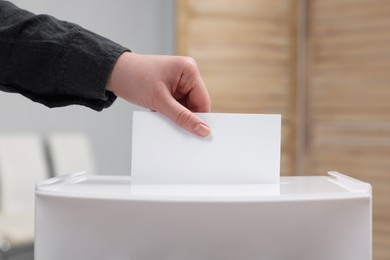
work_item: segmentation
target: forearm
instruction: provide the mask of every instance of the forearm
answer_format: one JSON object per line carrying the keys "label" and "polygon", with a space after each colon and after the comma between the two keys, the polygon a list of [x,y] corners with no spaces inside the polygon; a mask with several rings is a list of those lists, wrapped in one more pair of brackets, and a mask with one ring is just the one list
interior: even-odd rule
{"label": "forearm", "polygon": [[0,1],[0,89],[7,91],[19,93],[33,100],[51,107],[75,104],[81,104],[99,110],[109,106],[115,99],[115,95],[105,89],[108,78],[114,63],[121,54],[127,49],[107,39],[82,28],[77,25],[56,19],[46,15],[35,15],[19,8],[6,1]]}

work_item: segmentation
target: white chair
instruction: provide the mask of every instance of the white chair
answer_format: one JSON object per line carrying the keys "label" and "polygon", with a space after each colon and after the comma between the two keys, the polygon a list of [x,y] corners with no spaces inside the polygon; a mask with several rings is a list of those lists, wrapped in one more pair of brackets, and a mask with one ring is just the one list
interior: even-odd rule
{"label": "white chair", "polygon": [[32,258],[34,239],[34,207],[35,185],[38,182],[49,177],[80,172],[85,171],[91,174],[95,173],[95,166],[92,154],[91,146],[88,138],[85,134],[78,132],[66,133],[53,133],[48,135],[47,140],[47,150],[45,150],[45,145],[42,139],[39,135],[30,133],[8,134],[0,134],[0,260],[7,259],[15,259],[15,255],[28,254],[28,260]]}
{"label": "white chair", "polygon": [[95,174],[95,165],[92,153],[92,149],[89,140],[88,136],[83,133],[77,132],[59,132],[48,135],[47,140],[48,149],[51,160],[52,168],[54,176],[58,176],[66,174],[71,174],[79,172],[87,172],[90,174]]}
{"label": "white chair", "polygon": [[35,184],[49,176],[46,157],[42,140],[37,134],[2,134],[0,137],[0,254],[6,255],[6,251],[15,250],[32,246],[34,238],[34,204]]}

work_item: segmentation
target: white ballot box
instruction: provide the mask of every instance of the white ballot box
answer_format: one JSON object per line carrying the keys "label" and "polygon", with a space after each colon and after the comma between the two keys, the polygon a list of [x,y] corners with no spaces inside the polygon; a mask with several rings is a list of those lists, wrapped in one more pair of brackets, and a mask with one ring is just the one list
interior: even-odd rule
{"label": "white ballot box", "polygon": [[304,177],[281,177],[278,184],[211,184],[207,185],[175,184],[132,184],[130,176],[104,176],[79,174],[57,177],[39,183],[36,187],[36,223],[35,260],[42,260],[202,260],[370,260],[372,253],[372,228],[371,185],[332,171],[328,176]]}

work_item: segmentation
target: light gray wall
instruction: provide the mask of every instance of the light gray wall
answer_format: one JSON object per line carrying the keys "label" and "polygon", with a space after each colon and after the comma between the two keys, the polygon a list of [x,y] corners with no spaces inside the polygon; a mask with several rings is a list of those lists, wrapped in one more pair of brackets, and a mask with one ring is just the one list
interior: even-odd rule
{"label": "light gray wall", "polygon": [[[28,131],[38,132],[43,136],[50,132],[61,131],[82,131],[88,134],[92,142],[93,150],[97,165],[97,174],[129,174],[131,163],[131,120],[132,110],[140,108],[118,99],[113,106],[101,112],[96,112],[85,107],[73,106],[62,108],[49,109],[16,94],[0,93],[0,132],[24,132]],[[174,0],[90,0],[11,0],[18,6],[33,12],[49,14],[61,19],[73,22],[113,40],[129,48],[134,52],[154,54],[173,54],[175,49],[174,42]]]}

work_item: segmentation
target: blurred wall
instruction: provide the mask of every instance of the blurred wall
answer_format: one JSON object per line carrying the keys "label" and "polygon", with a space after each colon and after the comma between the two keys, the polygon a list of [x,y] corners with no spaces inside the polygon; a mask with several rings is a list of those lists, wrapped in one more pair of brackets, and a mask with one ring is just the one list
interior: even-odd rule
{"label": "blurred wall", "polygon": [[[97,165],[97,174],[129,174],[131,165],[131,122],[132,110],[140,108],[118,99],[111,107],[101,112],[96,112],[85,107],[73,106],[62,108],[49,109],[40,104],[31,101],[18,95],[0,92],[0,132],[23,132],[30,131],[37,132],[44,136],[49,133],[59,131],[82,131],[88,134],[92,142],[93,150]],[[113,40],[129,48],[134,52],[156,54],[173,54],[175,48],[174,44],[175,10],[174,0],[163,1],[155,0],[138,1],[134,0],[117,0],[113,1],[93,0],[69,0],[65,1],[53,0],[11,0],[18,6],[33,12],[50,14],[60,19],[73,22]]]}

